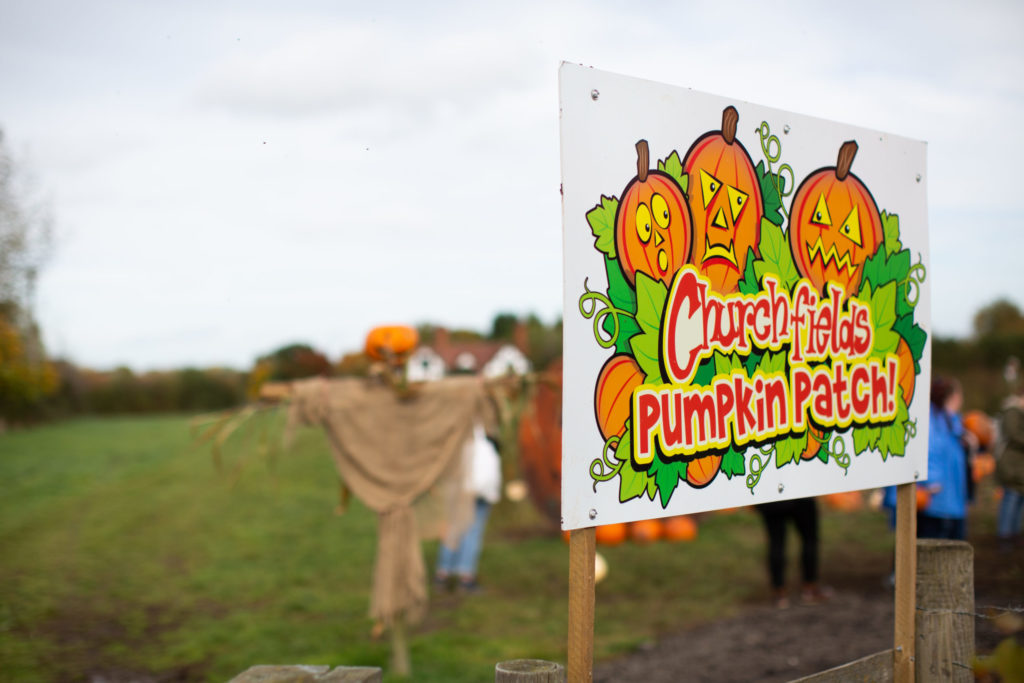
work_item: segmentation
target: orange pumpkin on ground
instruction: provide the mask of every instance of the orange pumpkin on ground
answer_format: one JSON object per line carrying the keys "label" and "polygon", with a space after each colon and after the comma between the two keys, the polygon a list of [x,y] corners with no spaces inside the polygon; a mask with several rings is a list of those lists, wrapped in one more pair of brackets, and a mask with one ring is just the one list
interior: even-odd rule
{"label": "orange pumpkin on ground", "polygon": [[628,354],[616,354],[605,363],[599,374],[595,389],[595,415],[601,434],[606,439],[614,435],[622,435],[625,430],[625,424],[630,415],[632,391],[644,383],[644,374],[632,356]]}
{"label": "orange pumpkin on ground", "polygon": [[537,508],[552,522],[558,523],[561,516],[561,426],[562,394],[562,361],[559,357],[543,372],[539,375],[533,396],[521,415],[518,427],[518,446],[521,474],[527,483],[531,498]]}
{"label": "orange pumpkin on ground", "polygon": [[613,524],[601,525],[597,527],[595,531],[596,543],[604,545],[618,545],[627,539],[627,524],[623,523],[615,523]]}
{"label": "orange pumpkin on ground", "polygon": [[826,282],[833,281],[843,288],[845,298],[857,293],[861,282],[862,266],[883,241],[883,230],[878,208],[869,190],[850,169],[858,148],[855,141],[847,141],[841,146],[836,166],[822,168],[811,173],[801,184],[795,193],[790,214],[789,241],[794,261],[800,274],[807,279],[824,295]]}
{"label": "orange pumpkin on ground", "polygon": [[419,339],[417,331],[412,327],[400,325],[391,325],[389,326],[379,326],[372,329],[367,336],[365,344],[365,352],[370,358],[380,361],[397,362],[402,359],[417,346]]}
{"label": "orange pumpkin on ground", "polygon": [[849,512],[860,510],[863,506],[863,498],[860,491],[851,491],[847,492],[839,492],[825,495],[825,502],[831,507],[838,510]]}
{"label": "orange pumpkin on ground", "polygon": [[686,541],[691,541],[696,538],[698,529],[697,524],[691,516],[685,515],[669,517],[662,520],[663,537],[667,540],[675,542]]}
{"label": "orange pumpkin on ground", "polygon": [[993,420],[984,413],[978,410],[968,411],[964,416],[963,421],[964,428],[973,433],[977,439],[982,450],[989,450],[993,443],[995,436],[995,426]]}
{"label": "orange pumpkin on ground", "polygon": [[752,160],[742,144],[735,138],[739,112],[730,105],[723,111],[721,132],[708,132],[695,141],[687,153],[683,165],[688,181],[689,206],[693,216],[693,256],[691,261],[710,282],[713,290],[725,294],[736,292],[745,268],[748,250],[752,248],[757,257],[761,221],[764,209],[760,186]]}
{"label": "orange pumpkin on ground", "polygon": [[669,285],[675,273],[690,257],[692,238],[692,222],[688,205],[681,189],[674,179],[666,173],[650,169],[649,149],[646,139],[636,143],[637,157],[637,176],[625,187],[616,212],[615,247],[621,269],[628,282],[635,287],[636,272],[642,272]]}
{"label": "orange pumpkin on ground", "polygon": [[707,486],[715,477],[720,470],[723,457],[722,455],[707,455],[687,462],[686,471],[686,482],[695,488],[701,488]]}
{"label": "orange pumpkin on ground", "polygon": [[904,401],[904,405],[909,407],[914,395],[915,384],[916,380],[914,360],[909,346],[905,340],[901,337],[898,343],[896,353],[898,360],[898,373],[897,382],[902,391]]}
{"label": "orange pumpkin on ground", "polygon": [[633,521],[629,526],[629,536],[632,541],[642,544],[647,543],[652,543],[659,540],[663,534],[662,524],[660,520],[653,519]]}

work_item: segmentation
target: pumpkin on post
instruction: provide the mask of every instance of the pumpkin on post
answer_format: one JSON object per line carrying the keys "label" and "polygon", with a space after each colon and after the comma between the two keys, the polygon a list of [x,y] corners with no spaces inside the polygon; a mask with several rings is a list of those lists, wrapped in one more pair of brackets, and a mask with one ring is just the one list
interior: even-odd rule
{"label": "pumpkin on post", "polygon": [[615,249],[621,269],[629,284],[635,287],[636,272],[640,271],[669,285],[676,271],[689,260],[692,237],[692,220],[685,196],[676,181],[664,172],[650,169],[649,149],[646,139],[636,142],[637,158],[637,176],[626,185],[617,209],[615,221]]}
{"label": "pumpkin on post", "polygon": [[795,193],[790,214],[789,241],[794,261],[800,274],[808,279],[824,296],[826,282],[834,282],[844,288],[844,299],[857,293],[862,279],[862,266],[876,251],[885,238],[879,210],[869,190],[850,169],[858,149],[857,142],[850,140],[841,145],[836,166],[822,168],[811,173],[801,184]]}
{"label": "pumpkin on post", "polygon": [[730,105],[722,113],[722,131],[707,133],[696,140],[686,154],[682,167],[689,179],[689,204],[694,220],[692,261],[703,276],[710,280],[712,290],[725,294],[736,292],[745,267],[748,250],[753,249],[755,256],[759,256],[760,223],[764,215],[764,204],[757,175],[750,156],[736,136],[738,111]]}

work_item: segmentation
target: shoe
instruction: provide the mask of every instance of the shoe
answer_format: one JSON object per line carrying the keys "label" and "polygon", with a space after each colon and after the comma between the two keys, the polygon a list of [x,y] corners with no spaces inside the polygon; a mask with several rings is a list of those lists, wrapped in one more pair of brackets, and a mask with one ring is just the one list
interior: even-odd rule
{"label": "shoe", "polygon": [[459,592],[468,595],[483,593],[483,589],[477,581],[475,577],[471,578],[460,578],[458,582],[458,588]]}
{"label": "shoe", "polygon": [[819,604],[828,601],[834,595],[834,591],[829,586],[819,586],[815,583],[804,587],[801,593],[801,603],[807,605]]}
{"label": "shoe", "polygon": [[790,607],[790,601],[785,590],[780,588],[773,591],[773,605],[778,609],[786,609]]}
{"label": "shoe", "polygon": [[441,573],[435,575],[433,581],[433,585],[436,591],[452,592],[452,577],[447,574],[439,574]]}

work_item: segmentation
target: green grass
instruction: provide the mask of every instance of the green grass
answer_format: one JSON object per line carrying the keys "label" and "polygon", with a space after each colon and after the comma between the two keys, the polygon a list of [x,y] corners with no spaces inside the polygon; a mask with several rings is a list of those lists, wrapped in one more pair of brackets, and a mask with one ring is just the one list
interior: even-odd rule
{"label": "green grass", "polygon": [[[367,612],[375,546],[375,516],[356,501],[343,517],[332,514],[337,501],[336,479],[324,437],[316,430],[301,431],[292,449],[274,459],[238,455],[256,447],[243,441],[227,451],[226,476],[215,471],[209,449],[190,449],[189,421],[183,417],[79,420],[0,436],[0,681],[87,680],[90,675],[175,674],[175,680],[225,680],[259,662],[388,666],[388,639],[372,640]],[[419,681],[492,681],[495,662],[519,657],[566,661],[568,549],[527,504],[502,503],[494,510],[479,571],[487,590],[475,597],[434,597],[427,620],[411,631],[414,678]],[[599,547],[611,570],[606,580],[597,586],[595,652],[598,659],[629,651],[667,630],[732,614],[745,602],[761,599],[766,590],[762,532],[756,516],[748,512],[704,517],[695,543]],[[881,513],[828,514],[824,520],[825,556],[841,557],[848,546],[865,572],[884,572],[891,555],[891,538]],[[437,542],[423,544],[428,568],[436,558]]]}

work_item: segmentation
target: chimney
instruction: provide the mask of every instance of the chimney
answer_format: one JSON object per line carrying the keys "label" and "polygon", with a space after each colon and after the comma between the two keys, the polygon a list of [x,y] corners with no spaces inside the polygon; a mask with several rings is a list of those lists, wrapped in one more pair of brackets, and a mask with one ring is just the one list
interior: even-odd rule
{"label": "chimney", "polygon": [[529,349],[529,341],[527,325],[521,320],[517,321],[517,322],[513,332],[513,343],[524,355],[528,355]]}
{"label": "chimney", "polygon": [[448,331],[446,328],[438,326],[433,330],[433,342],[434,350],[440,354],[443,354],[443,350],[448,348],[450,345],[450,340]]}

